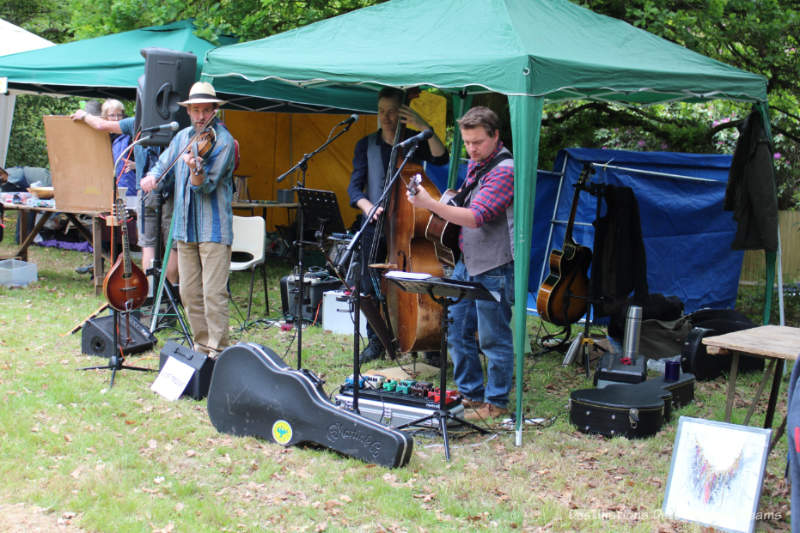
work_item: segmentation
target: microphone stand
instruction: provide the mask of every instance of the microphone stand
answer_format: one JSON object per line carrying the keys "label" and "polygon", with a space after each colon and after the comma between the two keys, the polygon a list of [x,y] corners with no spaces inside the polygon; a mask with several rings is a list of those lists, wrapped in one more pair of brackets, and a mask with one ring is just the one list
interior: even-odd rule
{"label": "microphone stand", "polygon": [[[296,241],[297,245],[298,266],[298,295],[296,303],[296,308],[295,321],[297,332],[297,369],[302,369],[302,342],[303,314],[302,308],[304,296],[304,277],[303,258],[304,234],[303,219],[304,219],[302,206],[299,207],[297,215],[298,236]],[[335,140],[349,130],[352,123],[349,123],[339,132],[335,136],[330,134],[327,140],[321,145],[310,153],[304,154],[303,158],[288,170],[275,179],[278,184],[295,171],[301,169],[301,176],[292,190],[296,191],[301,189],[305,189],[305,182],[306,172],[309,160],[324,149]],[[336,125],[331,131],[332,132],[340,125]]]}
{"label": "microphone stand", "polygon": [[[354,341],[353,364],[353,412],[360,413],[358,407],[360,383],[360,320],[361,298],[361,267],[359,259],[354,259],[355,267],[350,269],[354,272],[354,284],[355,290],[351,292],[350,298],[352,302],[354,311]],[[362,224],[335,265],[336,270],[342,273],[344,266],[348,263],[366,228],[370,223],[378,208],[385,205],[396,181],[405,166],[416,150],[418,146],[415,142],[406,152],[404,159],[387,182],[379,199],[375,203]]]}

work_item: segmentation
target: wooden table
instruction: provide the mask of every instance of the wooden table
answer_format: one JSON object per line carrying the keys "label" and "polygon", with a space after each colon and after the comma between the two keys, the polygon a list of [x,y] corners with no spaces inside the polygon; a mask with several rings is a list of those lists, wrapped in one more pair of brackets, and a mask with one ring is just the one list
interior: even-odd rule
{"label": "wooden table", "polygon": [[[101,295],[104,276],[104,268],[102,248],[102,232],[103,220],[97,212],[85,211],[76,211],[66,212],[58,208],[38,207],[3,202],[3,207],[8,210],[17,210],[21,212],[32,212],[41,214],[33,228],[28,228],[27,217],[19,216],[19,225],[20,245],[16,252],[6,256],[0,256],[0,259],[17,258],[26,262],[28,258],[27,250],[51,216],[55,213],[64,213],[82,235],[93,246],[94,283],[96,294]],[[80,214],[92,216],[92,227],[91,231],[76,217]]]}
{"label": "wooden table", "polygon": [[278,208],[295,209],[300,205],[294,202],[290,203],[266,201],[234,201],[232,204],[233,209],[248,209],[254,214],[256,209],[262,209],[262,216],[266,221],[267,215],[267,209],[272,208]]}
{"label": "wooden table", "polygon": [[800,351],[800,328],[784,326],[767,325],[716,336],[707,337],[702,340],[709,354],[722,354],[731,353],[731,367],[728,383],[725,421],[730,423],[735,392],[735,385],[738,369],[740,353],[761,357],[770,361],[769,365],[756,392],[755,398],[749,408],[744,423],[747,425],[768,379],[771,374],[773,379],[764,425],[765,429],[771,427],[785,360],[795,361]]}

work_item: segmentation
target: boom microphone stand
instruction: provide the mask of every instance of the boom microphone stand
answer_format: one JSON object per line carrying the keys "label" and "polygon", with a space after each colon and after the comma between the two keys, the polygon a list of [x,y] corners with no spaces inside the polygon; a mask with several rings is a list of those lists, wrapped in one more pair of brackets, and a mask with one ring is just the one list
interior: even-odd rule
{"label": "boom microphone stand", "polygon": [[[385,205],[396,181],[407,163],[413,155],[417,148],[417,143],[410,145],[402,162],[385,185],[380,198],[376,201],[357,232],[356,232],[335,266],[336,270],[340,272],[346,271],[345,267],[349,262],[355,248],[364,244],[360,242],[363,234],[376,212],[378,208]],[[352,262],[355,266],[351,265],[350,270],[354,272],[354,285],[355,289],[350,296],[355,313],[354,320],[353,387],[353,410],[358,413],[360,362],[359,358],[360,350],[360,321],[361,299],[361,271],[360,258],[362,254],[358,252]]]}
{"label": "boom microphone stand", "polygon": [[[303,256],[304,238],[303,211],[301,207],[297,212],[298,235],[297,246],[299,286],[296,307],[295,323],[297,331],[297,369],[302,369],[302,333],[303,323],[302,306],[304,298],[304,277]],[[301,169],[301,176],[296,185],[292,190],[296,191],[305,190],[305,181],[308,162],[312,157],[323,150],[336,139],[348,131],[353,123],[357,120],[358,115],[353,115],[348,119],[341,122],[332,129],[327,140],[312,152],[305,154],[301,160],[277,178],[275,183],[279,183],[297,170]],[[342,125],[346,126],[337,135],[332,135],[334,129]]]}

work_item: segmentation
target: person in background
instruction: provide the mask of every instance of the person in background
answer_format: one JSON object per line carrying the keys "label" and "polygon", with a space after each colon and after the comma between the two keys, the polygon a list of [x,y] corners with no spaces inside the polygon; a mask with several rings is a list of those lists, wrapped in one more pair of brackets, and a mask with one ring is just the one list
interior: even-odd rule
{"label": "person in background", "polygon": [[[145,272],[150,268],[155,255],[155,248],[158,236],[157,231],[161,229],[163,246],[167,241],[172,214],[173,201],[169,190],[144,193],[140,190],[141,179],[157,160],[160,153],[160,148],[136,144],[133,149],[133,158],[129,161],[128,170],[134,173],[133,192],[139,195],[136,204],[137,217],[138,243],[142,250],[142,265]],[[76,110],[70,117],[76,121],[83,121],[93,129],[119,136],[123,135],[131,139],[136,139],[135,117],[127,117],[119,119],[110,115],[106,118],[89,113],[87,101],[87,110]],[[178,266],[177,253],[170,253],[166,268],[167,279],[173,284],[178,284]],[[158,202],[162,202],[162,215],[159,221],[156,215],[156,209]],[[173,241],[172,252],[176,249]]]}
{"label": "person in background", "polygon": [[[398,124],[402,123],[404,127],[399,140],[405,140],[415,134],[404,126],[410,126],[420,131],[430,129],[429,124],[408,106],[402,104],[404,93],[397,89],[386,87],[378,93],[378,120],[380,129],[358,141],[354,150],[353,167],[348,192],[351,206],[359,208],[366,218],[381,195]],[[360,263],[361,267],[361,289],[364,294],[371,295],[375,293],[369,277],[368,265],[373,262],[368,256],[374,236],[375,224],[382,213],[382,208],[378,208],[371,221],[362,234]],[[412,159],[416,163],[427,162],[438,165],[446,164],[449,160],[448,151],[437,135],[433,135],[425,142],[420,144]],[[385,350],[372,325],[368,323],[367,328],[368,343],[360,355],[360,361],[364,363],[382,356]],[[381,235],[378,257],[386,255],[384,241]]]}
{"label": "person in background", "polygon": [[[171,180],[174,184],[174,223],[173,236],[177,242],[179,275],[181,280],[180,295],[194,335],[194,350],[205,353],[213,357],[229,345],[229,307],[227,285],[229,274],[233,234],[232,221],[233,172],[235,161],[234,138],[216,118],[217,110],[224,101],[217,98],[213,86],[206,82],[197,82],[191,87],[188,99],[178,104],[186,108],[192,125],[179,131],[153,167],[142,180],[141,187],[146,192],[154,191],[164,170],[174,162],[174,171]],[[215,141],[203,156],[194,136],[204,134],[213,129]]]}
{"label": "person in background", "polygon": [[[484,420],[503,416],[508,413],[509,394],[513,379],[513,339],[510,325],[513,300],[513,210],[514,168],[512,156],[499,139],[499,119],[491,109],[479,106],[469,110],[458,122],[465,148],[470,158],[466,178],[462,187],[466,197],[461,205],[447,205],[435,200],[421,187],[407,193],[408,200],[412,205],[430,210],[447,221],[461,226],[459,241],[462,253],[451,277],[457,280],[477,282],[500,295],[500,301],[462,299],[449,307],[452,324],[448,331],[448,347],[454,366],[454,379],[469,411],[465,415],[466,420]],[[486,387],[477,344],[487,360]]]}
{"label": "person in background", "polygon": [[[135,196],[137,188],[136,185],[135,162],[133,154],[129,154],[127,150],[132,142],[132,136],[120,131],[119,133],[111,132],[112,148],[112,154],[115,165],[115,173],[117,188],[126,187],[126,196]],[[101,109],[101,118],[107,121],[113,121],[118,122],[126,117],[123,104],[119,100],[113,99],[108,99],[103,102]]]}

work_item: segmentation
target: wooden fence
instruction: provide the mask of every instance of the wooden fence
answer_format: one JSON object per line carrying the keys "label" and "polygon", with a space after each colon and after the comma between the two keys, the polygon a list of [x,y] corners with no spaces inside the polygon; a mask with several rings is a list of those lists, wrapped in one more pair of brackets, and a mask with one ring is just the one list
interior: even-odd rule
{"label": "wooden fence", "polygon": [[[784,284],[800,281],[800,211],[780,211],[779,215],[783,276]],[[754,283],[763,282],[765,278],[765,266],[764,251],[746,251],[744,257],[740,279],[740,283]]]}

